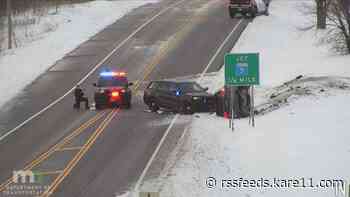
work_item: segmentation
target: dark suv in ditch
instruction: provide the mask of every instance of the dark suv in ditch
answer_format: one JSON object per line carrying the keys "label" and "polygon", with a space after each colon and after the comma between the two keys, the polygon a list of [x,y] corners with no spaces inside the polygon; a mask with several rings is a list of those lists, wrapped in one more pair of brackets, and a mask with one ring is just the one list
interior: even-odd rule
{"label": "dark suv in ditch", "polygon": [[187,114],[191,114],[195,112],[206,112],[215,110],[215,97],[207,92],[208,88],[204,88],[195,82],[181,81],[177,81],[164,80],[160,81],[154,81],[150,82],[144,92],[144,96],[143,98],[144,102],[149,108],[153,113],[161,108],[169,109],[175,112]]}

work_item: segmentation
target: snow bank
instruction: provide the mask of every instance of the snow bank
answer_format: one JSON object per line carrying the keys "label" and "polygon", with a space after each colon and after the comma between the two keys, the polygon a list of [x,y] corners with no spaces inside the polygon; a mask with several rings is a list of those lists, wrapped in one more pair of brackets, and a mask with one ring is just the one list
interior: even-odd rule
{"label": "snow bank", "polygon": [[[228,122],[213,115],[202,115],[193,122],[190,141],[184,149],[188,151],[176,167],[167,185],[162,192],[162,196],[180,197],[191,196],[213,197],[252,196],[287,197],[294,196],[334,196],[336,190],[332,188],[238,188],[220,189],[220,179],[258,179],[262,178],[271,180],[275,177],[281,179],[307,179],[312,178],[315,185],[322,179],[340,179],[349,180],[350,174],[348,167],[350,163],[350,153],[348,121],[350,117],[349,110],[344,111],[344,106],[348,106],[349,93],[327,98],[307,98],[296,101],[293,105],[288,106],[274,113],[271,113],[257,119],[257,128],[249,128],[247,120],[236,121],[236,129],[233,133],[228,127]],[[205,181],[209,177],[215,177],[219,185],[213,189],[207,189]],[[341,111],[341,116],[336,115]]]}
{"label": "snow bank", "polygon": [[140,0],[118,1],[99,0],[87,3],[77,4],[72,7],[65,7],[61,9],[57,15],[49,15],[42,18],[40,23],[35,27],[38,28],[35,41],[25,43],[23,47],[17,48],[0,55],[0,92],[2,93],[0,99],[0,106],[10,99],[23,89],[25,86],[29,84],[41,74],[49,67],[62,57],[105,27],[111,24],[133,9],[148,3],[155,3],[157,0]]}

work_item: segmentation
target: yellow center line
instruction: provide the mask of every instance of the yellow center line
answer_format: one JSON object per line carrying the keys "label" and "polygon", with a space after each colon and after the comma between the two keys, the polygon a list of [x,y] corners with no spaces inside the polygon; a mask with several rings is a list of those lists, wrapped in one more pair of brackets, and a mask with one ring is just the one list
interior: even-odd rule
{"label": "yellow center line", "polygon": [[[70,141],[78,135],[92,124],[102,117],[105,114],[101,112],[100,113],[96,115],[91,119],[85,123],[80,127],[74,131],[62,141],[40,156],[27,166],[23,169],[26,170],[31,169],[46,159],[53,153],[60,149]],[[146,66],[144,75],[143,76],[141,80],[137,80],[133,89],[135,92],[140,87],[140,83],[148,78],[150,74],[154,69],[167,52],[171,45],[167,44],[162,46],[158,55],[153,59],[151,63]],[[6,182],[1,185],[0,186],[0,192],[4,190],[9,185],[12,183],[12,178],[9,178]],[[171,43],[175,43],[173,40]],[[83,149],[80,150],[84,150],[84,147]]]}
{"label": "yellow center line", "polygon": [[42,197],[47,197],[51,195],[57,188],[64,179],[70,174],[73,169],[81,159],[92,146],[99,136],[102,133],[112,120],[119,111],[119,109],[114,109],[114,110],[110,112],[93,134],[83,146],[84,148],[79,151],[75,156],[69,163],[64,170],[63,173],[58,176],[50,186],[41,196]]}
{"label": "yellow center line", "polygon": [[143,75],[141,80],[137,80],[134,86],[136,91],[140,86],[140,84],[146,80],[150,75],[153,71],[154,69],[172,48],[175,48],[176,44],[178,44],[184,38],[187,33],[191,31],[192,27],[196,24],[198,24],[206,18],[209,16],[203,15],[199,15],[194,18],[188,21],[179,27],[179,31],[172,37],[167,41],[164,42],[160,47],[159,52],[157,56],[153,58],[153,60],[146,66],[144,75]]}
{"label": "yellow center line", "polygon": [[[49,196],[59,185],[64,179],[71,171],[76,164],[92,145],[97,138],[103,131],[108,125],[116,114],[116,113],[110,118],[108,119],[109,115],[116,110],[113,110],[106,118],[100,126],[102,126],[101,129],[97,129],[94,134],[89,138],[93,137],[92,142],[88,141],[83,147],[75,147],[71,149],[69,148],[61,148],[65,145],[72,139],[78,135],[92,124],[102,117],[104,114],[100,113],[101,117],[100,115],[97,119],[98,114],[92,119],[97,118],[95,120],[86,122],[69,136],[68,136],[60,143],[53,147],[48,151],[40,156],[39,158],[35,160],[29,165],[24,169],[30,169],[34,167],[47,158],[56,151],[79,149],[80,150],[71,162],[73,162],[71,165],[72,167],[67,166],[62,175],[60,179],[56,179],[47,192],[46,191],[44,196]],[[141,79],[136,81],[133,89],[135,92],[139,88],[141,83],[145,81],[150,75],[154,69],[165,56],[169,51],[183,36],[188,30],[190,27],[188,23],[181,26],[182,30],[167,42],[160,47],[158,55],[145,67],[145,71]],[[7,185],[11,184],[12,179],[10,179],[5,183],[0,186],[0,193]]]}
{"label": "yellow center line", "polygon": [[83,148],[82,146],[77,146],[75,147],[69,147],[59,148],[55,150],[57,151],[66,151],[79,150]]}
{"label": "yellow center line", "polygon": [[153,71],[157,64],[158,64],[168,51],[170,45],[168,43],[164,43],[160,48],[159,50],[159,54],[155,57],[153,59],[145,68],[145,72],[142,77],[142,79],[137,81],[134,87],[135,92],[138,88],[139,88],[141,83],[146,80],[151,73]]}
{"label": "yellow center line", "polygon": [[[109,124],[119,110],[118,108],[118,110],[114,110],[110,113],[108,115],[103,121],[89,139],[75,156],[66,167],[61,175],[57,177],[47,190],[40,196],[43,197],[47,197],[51,195],[58,187],[65,178],[70,174],[73,169],[94,143],[98,137],[105,129]],[[165,46],[160,49],[160,54],[154,59],[153,59],[152,63],[147,66],[146,67],[146,71],[141,81],[144,81],[149,75],[155,67],[164,56],[166,54],[168,47],[169,49],[169,44]],[[140,82],[138,79],[136,82],[136,86],[134,86],[133,91],[137,91],[139,87]]]}
{"label": "yellow center line", "polygon": [[62,170],[58,170],[56,171],[51,171],[39,172],[41,171],[37,172],[36,170],[36,175],[51,175],[60,174],[64,171]]}
{"label": "yellow center line", "polygon": [[58,149],[65,145],[69,142],[74,138],[84,131],[93,124],[101,118],[102,118],[105,113],[106,112],[99,112],[101,113],[97,114],[92,118],[88,121],[86,122],[74,131],[68,136],[66,137],[61,141],[53,147],[48,151],[40,156],[39,158],[35,160],[30,164],[23,169],[27,170],[30,169],[34,167],[40,163],[47,158]]}
{"label": "yellow center line", "polygon": [[[46,197],[50,196],[70,173],[73,169],[94,143],[98,137],[104,130],[109,124],[119,110],[118,108],[118,110],[114,110],[110,113],[108,115],[99,126],[94,133],[70,162],[66,167],[61,175],[57,177],[47,190],[40,196],[42,197]],[[165,46],[167,47],[161,48],[160,53],[152,62],[152,63],[147,66],[146,67],[146,71],[141,81],[144,81],[149,75],[158,63],[160,60],[166,53],[169,46]],[[140,80],[137,80],[133,89],[135,92],[139,88]]]}
{"label": "yellow center line", "polygon": [[[95,115],[90,119],[75,130],[73,132],[58,143],[52,147],[47,151],[43,153],[37,158],[33,160],[33,161],[23,168],[25,170],[29,170],[33,168],[49,157],[51,155],[58,149],[65,145],[71,140],[82,132],[101,118],[106,113],[104,112],[99,112],[99,113]],[[0,192],[5,190],[13,181],[12,177],[10,178],[8,178],[4,183],[0,185]]]}

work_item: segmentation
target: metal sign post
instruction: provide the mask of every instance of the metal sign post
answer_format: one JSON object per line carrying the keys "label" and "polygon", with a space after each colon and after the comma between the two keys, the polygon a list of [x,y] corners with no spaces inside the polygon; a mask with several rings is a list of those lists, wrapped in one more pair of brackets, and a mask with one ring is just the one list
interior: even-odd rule
{"label": "metal sign post", "polygon": [[[253,127],[255,126],[254,107],[254,85],[260,85],[259,66],[259,53],[242,53],[236,54],[225,54],[225,85],[232,87],[235,86],[251,86],[250,91],[251,91],[250,102],[250,116],[249,123],[251,123]],[[230,124],[230,128],[234,129],[234,97],[235,97],[233,88],[230,88],[231,94],[231,100],[230,104],[231,116],[229,124]]]}
{"label": "metal sign post", "polygon": [[229,128],[231,128],[233,132],[234,130],[234,118],[235,114],[234,109],[234,104],[235,100],[234,99],[234,95],[235,91],[234,90],[234,86],[229,86],[230,88],[230,92],[231,96],[229,97],[231,97],[230,104],[230,111],[231,115],[229,125],[230,123]]}
{"label": "metal sign post", "polygon": [[249,98],[250,105],[249,114],[249,125],[253,124],[252,123],[252,96],[253,98],[252,91],[252,87],[254,86],[250,86],[250,87],[249,91],[251,96]]}
{"label": "metal sign post", "polygon": [[255,127],[255,119],[254,104],[254,86],[255,85],[251,86],[251,94],[250,98],[251,102],[250,100],[251,105],[250,112],[250,117],[252,126]]}

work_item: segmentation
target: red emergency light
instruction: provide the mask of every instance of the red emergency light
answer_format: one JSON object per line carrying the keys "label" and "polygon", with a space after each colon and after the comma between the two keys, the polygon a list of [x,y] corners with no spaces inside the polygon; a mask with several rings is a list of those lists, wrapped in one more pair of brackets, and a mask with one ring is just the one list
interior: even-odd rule
{"label": "red emergency light", "polygon": [[113,91],[111,94],[111,96],[115,98],[115,97],[119,97],[120,96],[119,91]]}

